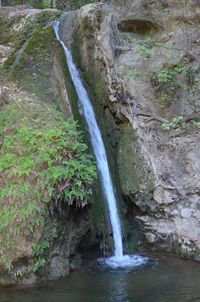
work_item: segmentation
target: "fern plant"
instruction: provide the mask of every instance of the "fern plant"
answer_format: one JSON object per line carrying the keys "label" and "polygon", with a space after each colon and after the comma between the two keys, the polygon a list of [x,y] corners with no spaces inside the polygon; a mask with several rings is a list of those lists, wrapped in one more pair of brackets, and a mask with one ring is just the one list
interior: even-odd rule
{"label": "fern plant", "polygon": [[[13,252],[17,252],[17,240],[31,238],[32,242],[37,242],[33,246],[33,258],[36,253],[38,243],[34,235],[35,229],[44,227],[43,226],[49,210],[52,206],[52,201],[56,199],[66,203],[67,206],[74,204],[80,207],[85,206],[91,193],[91,186],[96,176],[96,167],[93,158],[87,151],[88,147],[83,141],[82,135],[76,123],[72,120],[66,121],[60,112],[46,105],[34,102],[32,103],[28,100],[20,100],[4,105],[0,113],[0,136],[3,138],[0,150],[0,242],[0,262],[4,264],[8,269],[11,268]],[[37,262],[40,260],[40,265],[38,263],[34,266],[34,270],[41,265],[44,261],[37,258]]]}

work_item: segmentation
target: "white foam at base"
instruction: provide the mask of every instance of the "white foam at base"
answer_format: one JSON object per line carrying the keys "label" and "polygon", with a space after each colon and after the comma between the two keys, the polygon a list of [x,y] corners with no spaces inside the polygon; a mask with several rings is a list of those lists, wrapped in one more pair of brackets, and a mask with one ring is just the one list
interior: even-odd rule
{"label": "white foam at base", "polygon": [[138,267],[144,265],[148,262],[148,257],[145,257],[141,256],[134,254],[136,255],[126,255],[119,257],[114,256],[100,260],[108,266],[114,268],[131,268]]}

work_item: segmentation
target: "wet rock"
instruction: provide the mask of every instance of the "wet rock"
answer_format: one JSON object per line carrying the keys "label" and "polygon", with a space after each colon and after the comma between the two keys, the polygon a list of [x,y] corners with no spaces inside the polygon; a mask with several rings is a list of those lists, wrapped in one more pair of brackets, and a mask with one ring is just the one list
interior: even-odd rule
{"label": "wet rock", "polygon": [[69,274],[70,268],[69,261],[68,259],[64,259],[58,255],[52,258],[50,263],[49,266],[49,276],[50,280],[55,280],[59,279],[64,276],[67,276]]}

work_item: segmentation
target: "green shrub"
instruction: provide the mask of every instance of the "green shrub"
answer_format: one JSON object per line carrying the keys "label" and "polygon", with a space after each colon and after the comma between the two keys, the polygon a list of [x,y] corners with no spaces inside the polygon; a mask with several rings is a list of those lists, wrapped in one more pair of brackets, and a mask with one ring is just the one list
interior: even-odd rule
{"label": "green shrub", "polygon": [[184,77],[187,69],[187,67],[182,64],[174,65],[165,64],[163,67],[158,73],[154,73],[151,79],[153,85],[155,89],[160,95],[160,99],[163,101],[170,103],[171,101],[179,90],[181,86],[181,81],[177,78],[180,76]]}

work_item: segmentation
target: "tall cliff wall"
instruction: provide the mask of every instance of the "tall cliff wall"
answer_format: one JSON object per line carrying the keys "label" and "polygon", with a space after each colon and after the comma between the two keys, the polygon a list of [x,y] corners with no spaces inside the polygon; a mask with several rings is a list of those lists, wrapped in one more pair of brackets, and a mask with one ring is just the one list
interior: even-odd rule
{"label": "tall cliff wall", "polygon": [[200,214],[199,209],[200,203],[199,190],[200,180],[199,133],[200,117],[199,113],[200,107],[199,91],[200,87],[199,77],[200,67],[199,47],[200,35],[199,28],[200,13],[198,1],[120,1],[111,1],[111,4],[103,4],[89,5],[80,9],[77,14],[78,56],[78,61],[87,83],[95,88],[98,99],[97,109],[101,107],[103,122],[108,129],[108,119],[115,121],[114,132],[107,129],[108,138],[113,139],[113,133],[118,131],[114,145],[122,190],[125,198],[134,213],[144,232],[146,239],[154,250],[162,249],[166,251],[174,252],[184,257],[191,257],[198,260],[200,253]]}

